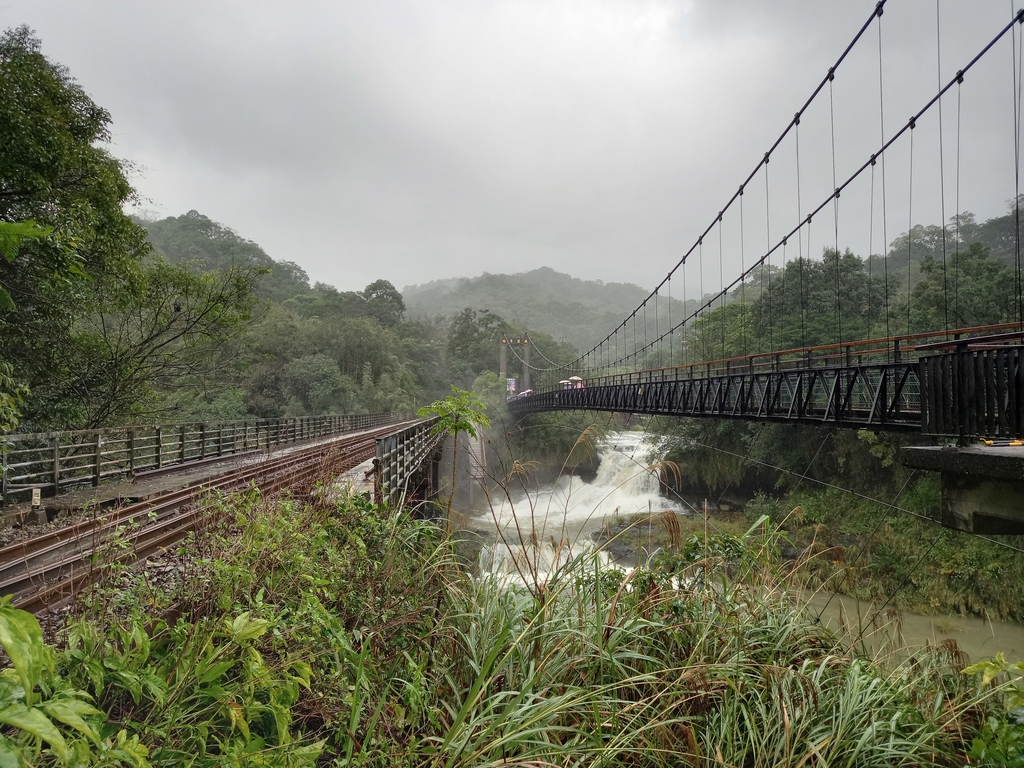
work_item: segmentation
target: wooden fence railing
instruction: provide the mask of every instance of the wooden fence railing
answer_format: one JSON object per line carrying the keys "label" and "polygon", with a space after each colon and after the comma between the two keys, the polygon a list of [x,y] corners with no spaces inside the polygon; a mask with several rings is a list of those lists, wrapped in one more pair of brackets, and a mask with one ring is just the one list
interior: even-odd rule
{"label": "wooden fence railing", "polygon": [[132,426],[76,431],[7,435],[0,438],[0,505],[26,498],[37,487],[43,496],[52,496],[75,487],[98,484],[110,479],[136,475],[166,468],[216,460],[223,457],[270,449],[281,445],[382,426],[411,418],[407,413],[387,413],[260,419],[215,423],[198,423]]}

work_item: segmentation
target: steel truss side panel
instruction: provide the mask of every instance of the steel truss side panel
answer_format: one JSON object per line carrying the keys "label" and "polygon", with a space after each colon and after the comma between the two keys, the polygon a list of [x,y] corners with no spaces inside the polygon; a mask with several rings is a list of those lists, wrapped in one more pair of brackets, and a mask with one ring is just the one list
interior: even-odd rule
{"label": "steel truss side panel", "polygon": [[910,361],[776,370],[768,372],[732,371],[672,379],[667,371],[647,371],[585,383],[584,389],[543,391],[508,404],[514,416],[545,410],[592,410],[664,415],[758,420],[881,430],[916,430],[926,434],[965,437],[986,436],[1005,438],[1024,438],[1024,368],[1021,364],[1022,346],[974,350],[963,348]]}

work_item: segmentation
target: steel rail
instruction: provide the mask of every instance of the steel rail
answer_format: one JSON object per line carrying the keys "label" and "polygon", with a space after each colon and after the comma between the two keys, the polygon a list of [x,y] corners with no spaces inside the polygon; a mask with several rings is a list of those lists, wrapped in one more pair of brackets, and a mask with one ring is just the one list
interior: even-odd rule
{"label": "steel rail", "polygon": [[33,566],[63,552],[81,547],[88,548],[95,542],[123,527],[131,527],[149,520],[151,524],[158,524],[175,513],[199,494],[217,490],[236,488],[262,476],[268,476],[302,462],[312,451],[297,456],[282,457],[255,467],[231,472],[210,480],[199,481],[188,486],[114,511],[111,515],[98,517],[47,533],[0,550],[0,594],[14,593],[25,587],[24,582],[32,572]]}
{"label": "steel rail", "polygon": [[[80,540],[83,536],[115,528],[120,525],[130,525],[153,514],[176,509],[181,500],[188,500],[197,492],[225,488],[276,470],[296,461],[303,461],[305,457],[321,449],[323,444],[306,448],[298,454],[293,452],[282,456],[265,460],[251,466],[234,469],[216,476],[195,481],[181,488],[163,493],[114,510],[106,514],[47,532],[35,537],[0,548],[0,595],[4,592],[5,576],[13,565],[22,565],[26,559],[44,556],[55,548],[66,546],[69,540]],[[395,425],[382,431],[387,432],[401,425]],[[191,468],[185,466],[178,471],[186,471]]]}
{"label": "steel rail", "polygon": [[[84,586],[106,575],[114,564],[141,561],[161,552],[207,522],[214,516],[208,505],[193,508],[188,511],[129,533],[126,538],[130,546],[125,553],[97,566],[92,563],[93,555],[104,546],[102,541],[97,545],[46,565],[33,572],[27,580],[29,586],[15,596],[14,606],[39,613],[70,598]],[[270,493],[311,478],[320,469],[311,459],[325,458],[340,447],[343,453],[330,463],[342,470],[353,467],[368,456],[375,442],[374,437],[366,437],[353,444],[342,446],[333,445],[292,457],[286,462],[282,462],[273,474],[258,484],[263,492]],[[233,487],[242,488],[251,483],[250,479],[238,481]],[[191,500],[178,501],[179,508],[188,505]]]}
{"label": "steel rail", "polygon": [[[84,586],[104,576],[115,564],[142,561],[160,552],[212,520],[216,514],[209,505],[195,505],[196,499],[211,491],[241,489],[253,483],[266,494],[309,481],[327,464],[334,470],[345,471],[373,457],[377,438],[407,426],[410,421],[342,437],[251,466],[231,471],[120,509],[110,516],[82,522],[0,550],[0,594],[13,594],[15,607],[39,613],[70,598]],[[93,559],[118,529],[128,527],[125,538],[129,545],[123,553],[97,566]],[[141,521],[148,522],[132,531],[133,525]],[[149,520],[155,511],[157,519]]]}

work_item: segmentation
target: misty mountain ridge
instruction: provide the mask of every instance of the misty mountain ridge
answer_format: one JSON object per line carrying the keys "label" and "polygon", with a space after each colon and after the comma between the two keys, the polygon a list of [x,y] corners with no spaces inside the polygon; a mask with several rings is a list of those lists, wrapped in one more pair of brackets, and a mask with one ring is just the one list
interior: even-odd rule
{"label": "misty mountain ridge", "polygon": [[[424,317],[442,315],[451,316],[467,307],[478,310],[488,310],[511,322],[523,323],[531,330],[541,331],[585,350],[598,343],[647,297],[651,291],[634,284],[584,280],[544,266],[530,271],[514,274],[485,274],[472,278],[449,278],[403,288],[402,293],[409,317]],[[662,331],[667,327],[669,300],[661,296],[658,301],[659,319],[651,310],[650,325],[652,334],[657,326]],[[683,315],[683,302],[672,299],[671,317],[681,319]]]}
{"label": "misty mountain ridge", "polygon": [[[467,307],[477,310],[487,310],[510,322],[543,332],[578,347],[589,348],[598,342],[649,295],[649,290],[634,284],[584,280],[546,267],[512,275],[485,273],[475,278],[449,278],[406,287],[402,292],[407,308],[407,317],[418,319],[444,315],[450,318]],[[203,269],[256,268],[268,271],[259,280],[259,291],[263,296],[282,302],[310,292],[312,287],[305,271],[294,262],[273,259],[256,243],[192,209],[185,214],[156,221],[134,218],[144,228],[156,252],[173,262],[194,262]],[[667,328],[668,318],[668,298],[658,297],[659,319],[650,312],[650,330]],[[682,316],[682,303],[673,300],[671,314],[676,323]]]}

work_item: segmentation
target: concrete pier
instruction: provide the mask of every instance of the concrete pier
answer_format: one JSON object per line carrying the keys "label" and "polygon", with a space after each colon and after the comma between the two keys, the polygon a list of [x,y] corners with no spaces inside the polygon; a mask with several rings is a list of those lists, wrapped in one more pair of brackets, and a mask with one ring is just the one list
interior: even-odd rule
{"label": "concrete pier", "polygon": [[974,533],[992,535],[1024,535],[1024,446],[979,446],[962,447],[907,447],[900,450],[900,462],[907,467],[941,473],[941,523],[947,527]]}

